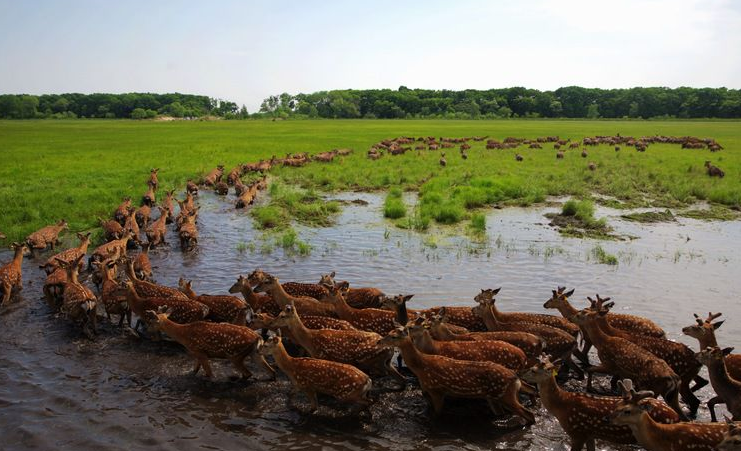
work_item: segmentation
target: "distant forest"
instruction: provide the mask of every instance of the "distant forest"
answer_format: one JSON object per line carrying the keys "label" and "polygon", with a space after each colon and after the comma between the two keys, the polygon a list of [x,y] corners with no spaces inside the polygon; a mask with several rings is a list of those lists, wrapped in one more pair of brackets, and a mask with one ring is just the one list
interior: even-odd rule
{"label": "distant forest", "polygon": [[240,107],[234,102],[202,96],[176,93],[168,94],[135,93],[119,94],[0,95],[0,118],[10,119],[57,118],[121,118],[144,119],[166,116],[181,118],[195,118],[215,116],[227,119],[270,118],[385,118],[495,119],[502,118],[679,118],[741,118],[741,90],[721,88],[647,88],[609,89],[565,87],[550,92],[518,87],[500,89],[459,91],[410,89],[403,86],[396,90],[336,90],[294,95],[286,93],[269,97],[263,101],[258,112],[249,114],[245,106]]}

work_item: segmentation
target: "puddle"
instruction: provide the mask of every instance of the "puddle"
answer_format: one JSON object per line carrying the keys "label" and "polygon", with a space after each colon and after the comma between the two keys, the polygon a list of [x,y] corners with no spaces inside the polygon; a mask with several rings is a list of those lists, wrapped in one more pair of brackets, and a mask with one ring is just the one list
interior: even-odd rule
{"label": "puddle", "polygon": [[[175,246],[150,252],[158,282],[174,286],[180,276],[193,279],[196,293],[225,293],[239,274],[261,267],[284,280],[317,281],[322,273],[336,271],[339,278],[381,288],[388,293],[415,293],[411,308],[438,305],[469,305],[480,288],[503,286],[498,302],[503,310],[542,311],[542,305],[557,284],[577,289],[573,301],[579,306],[585,296],[599,293],[616,301],[616,310],[649,316],[666,329],[670,337],[696,347],[697,343],[681,335],[681,327],[692,324],[692,314],[721,311],[728,320],[718,332],[720,345],[741,347],[741,308],[737,299],[741,288],[741,222],[706,222],[678,217],[674,223],[640,224],[619,219],[628,211],[597,206],[596,217],[606,216],[617,234],[639,237],[633,241],[619,242],[563,238],[542,214],[559,211],[557,207],[508,208],[487,213],[487,237],[482,243],[444,233],[421,235],[396,228],[382,217],[383,193],[343,193],[331,197],[346,201],[334,227],[323,229],[295,226],[300,238],[313,246],[308,258],[291,254],[278,247],[269,254],[260,253],[262,232],[254,230],[249,214],[207,193],[202,193],[199,222],[200,244],[197,252],[184,254]],[[308,411],[308,401],[302,396],[289,398],[289,382],[283,377],[276,382],[229,382],[232,369],[226,364],[215,364],[216,382],[191,377],[192,362],[175,344],[143,342],[105,326],[96,342],[78,339],[63,320],[54,318],[41,299],[42,273],[36,267],[42,258],[24,260],[24,295],[0,312],[0,423],[4,449],[174,449],[272,449],[276,448],[329,449],[567,449],[568,439],[553,418],[540,409],[535,427],[514,432],[495,426],[484,405],[450,402],[450,413],[437,420],[429,420],[423,398],[415,387],[400,393],[378,393],[371,418],[348,419],[325,406],[316,417],[299,413],[294,407]],[[596,244],[619,259],[616,266],[597,264],[590,255]],[[698,394],[703,402],[713,396],[707,387]],[[709,414],[703,403],[699,417],[707,421]],[[600,449],[632,449],[601,443]],[[3,250],[0,260],[6,262],[11,255]],[[178,243],[171,230],[168,242]]]}

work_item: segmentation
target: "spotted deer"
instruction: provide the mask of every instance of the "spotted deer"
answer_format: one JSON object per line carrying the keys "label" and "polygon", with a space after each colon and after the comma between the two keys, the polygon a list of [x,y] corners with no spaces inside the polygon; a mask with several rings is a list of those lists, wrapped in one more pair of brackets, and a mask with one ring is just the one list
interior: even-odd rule
{"label": "spotted deer", "polygon": [[100,299],[104,307],[108,320],[112,321],[111,315],[119,315],[119,320],[118,327],[122,327],[125,321],[128,326],[131,327],[131,310],[128,304],[126,294],[126,289],[121,286],[116,277],[117,267],[117,261],[113,258],[109,258],[100,263],[96,264],[100,273],[101,279]]}
{"label": "spotted deer", "polygon": [[170,314],[149,310],[145,312],[147,322],[156,330],[161,331],[186,348],[187,352],[196,360],[193,375],[197,374],[202,366],[208,378],[214,378],[209,359],[228,359],[246,380],[253,375],[243,363],[249,355],[255,364],[262,366],[274,380],[275,372],[258,351],[263,340],[250,328],[228,323],[214,323],[203,321],[197,321],[183,324],[170,320]]}
{"label": "spotted deer", "polygon": [[137,330],[143,322],[149,326],[148,320],[145,314],[148,310],[168,309],[169,313],[169,318],[173,321],[181,324],[185,324],[204,320],[208,313],[208,307],[195,301],[172,296],[143,296],[138,293],[138,289],[131,280],[126,280],[126,300],[130,310],[138,317],[134,329]]}
{"label": "spotted deer", "polygon": [[146,281],[153,281],[153,271],[150,259],[149,258],[149,250],[152,245],[148,242],[143,242],[140,244],[141,250],[133,260],[134,271],[138,279]]}
{"label": "spotted deer", "polygon": [[726,421],[727,425],[727,429],[724,434],[722,441],[716,447],[717,451],[741,451],[741,426],[727,418]]}
{"label": "spotted deer", "polygon": [[[128,246],[129,242],[137,243],[139,242],[140,230],[139,224],[136,218],[136,214],[137,210],[133,208],[129,210],[129,215],[127,218],[123,227],[125,233],[129,236],[130,240],[127,244]],[[130,234],[126,233],[130,231]]]}
{"label": "spotted deer", "polygon": [[233,294],[240,293],[242,294],[244,299],[254,312],[264,312],[274,317],[280,313],[281,309],[280,307],[270,295],[259,293],[254,293],[251,285],[247,277],[240,275],[237,280],[237,282],[230,287],[229,292]]}
{"label": "spotted deer", "polygon": [[154,207],[156,204],[156,190],[151,186],[149,186],[148,190],[142,197],[142,204],[150,207]]}
{"label": "spotted deer", "polygon": [[708,347],[697,354],[697,358],[702,364],[707,366],[711,384],[717,395],[708,401],[707,404],[711,414],[711,418],[713,422],[717,421],[714,408],[716,404],[726,404],[727,409],[732,415],[734,420],[741,421],[741,380],[737,380],[730,377],[727,370],[724,358],[724,352],[718,347]]}
{"label": "spotted deer", "polygon": [[148,205],[143,205],[135,210],[135,216],[136,222],[140,230],[142,228],[147,228],[151,219],[151,207]]}
{"label": "spotted deer", "polygon": [[164,207],[167,211],[166,223],[168,224],[172,223],[175,217],[175,210],[173,201],[175,200],[174,195],[175,191],[171,190],[166,192],[166,196],[163,202]]}
{"label": "spotted deer", "polygon": [[[691,415],[695,415],[700,404],[699,400],[692,392],[706,385],[708,381],[700,377],[698,373],[702,366],[695,357],[695,353],[686,345],[663,338],[650,337],[631,334],[611,326],[607,320],[612,303],[604,303],[605,299],[599,298],[595,301],[588,297],[594,309],[601,313],[597,318],[597,325],[608,335],[623,338],[643,348],[659,358],[664,360],[680,378],[680,395],[683,401],[689,405]],[[692,380],[696,381],[695,388],[690,388]]]}
{"label": "spotted deer", "polygon": [[84,255],[80,255],[76,260],[69,262],[62,260],[58,260],[57,265],[66,271],[66,282],[63,289],[63,296],[60,311],[63,315],[76,324],[80,326],[84,334],[90,339],[97,331],[97,308],[98,300],[94,293],[87,287],[78,280],[78,269]]}
{"label": "spotted deer", "polygon": [[335,272],[321,276],[319,284],[324,287],[338,285],[343,291],[343,295],[349,306],[356,308],[382,308],[382,299],[386,296],[383,292],[377,288],[367,287],[355,288],[350,286],[348,282],[344,281],[340,282],[335,282]]}
{"label": "spotted deer", "polygon": [[104,232],[104,239],[107,241],[111,241],[117,239],[121,237],[124,231],[122,226],[117,221],[113,220],[106,220],[98,217],[100,225]]}
{"label": "spotted deer", "polygon": [[320,301],[333,308],[338,317],[349,322],[355,327],[360,330],[374,332],[383,336],[395,328],[395,313],[387,310],[369,308],[365,309],[356,309],[348,305],[341,293],[340,288],[336,287],[329,287],[327,295]]}
{"label": "spotted deer", "polygon": [[370,377],[355,367],[347,364],[312,358],[293,358],[286,351],[279,336],[274,336],[265,341],[260,348],[261,355],[272,355],[276,364],[289,378],[296,389],[307,394],[312,406],[312,413],[319,409],[317,393],[324,394],[345,402],[356,403],[364,408],[371,404],[368,393],[373,384]]}
{"label": "spotted deer", "polygon": [[207,318],[215,322],[227,322],[242,326],[246,325],[248,305],[245,301],[234,296],[222,295],[211,295],[205,294],[197,295],[192,288],[192,281],[179,278],[179,289],[191,299],[205,305],[210,309]]}
{"label": "spotted deer", "polygon": [[0,298],[0,306],[10,301],[12,294],[22,290],[22,262],[24,254],[29,252],[28,248],[25,244],[17,243],[12,243],[11,247],[14,252],[14,258],[8,263],[0,268],[0,288],[2,291],[2,298]]}
{"label": "spotted deer", "polygon": [[377,347],[377,343],[382,337],[374,332],[367,332],[355,329],[345,330],[323,329],[311,329],[306,327],[293,305],[286,305],[276,319],[269,324],[271,328],[285,327],[290,335],[291,341],[299,345],[306,350],[311,357],[354,365],[364,371],[374,374],[389,375],[404,383],[405,379],[391,364],[393,349]]}
{"label": "spotted deer", "polygon": [[472,332],[484,332],[488,330],[482,319],[473,313],[470,307],[446,306],[441,307],[434,307],[426,310],[427,315],[433,315],[438,314],[443,316],[447,324],[460,327]]}
{"label": "spotted deer", "polygon": [[407,329],[400,327],[393,330],[377,343],[382,346],[399,348],[407,366],[418,378],[422,391],[431,402],[435,415],[439,415],[443,409],[444,399],[448,397],[485,399],[494,412],[498,413],[500,406],[525,420],[528,425],[535,422],[534,414],[520,404],[518,397],[523,384],[514,372],[496,363],[458,360],[439,355],[424,354],[414,346]]}
{"label": "spotted deer", "polygon": [[155,190],[157,190],[159,185],[158,178],[158,174],[159,168],[152,168],[150,171],[150,176],[147,185]]}
{"label": "spotted deer", "polygon": [[63,298],[64,287],[67,281],[66,270],[58,267],[51,273],[46,276],[42,290],[48,306],[56,311],[60,308]]}
{"label": "spotted deer", "polygon": [[178,237],[180,241],[181,248],[184,250],[191,250],[195,249],[198,243],[199,232],[196,225],[197,211],[196,209],[183,217],[181,221],[179,221],[180,224],[178,232]]}
{"label": "spotted deer", "polygon": [[160,285],[150,282],[138,279],[135,272],[132,259],[127,258],[123,258],[126,270],[126,274],[140,296],[147,298],[149,297],[166,298],[174,298],[189,302],[193,302],[183,293],[177,289],[172,288]]}
{"label": "spotted deer", "polygon": [[120,257],[126,255],[127,245],[128,241],[133,238],[133,233],[129,231],[126,235],[117,240],[114,240],[97,247],[93,252],[88,260],[88,264],[91,265],[95,262],[101,262],[105,259],[108,258],[111,253],[116,253]]}
{"label": "spotted deer", "polygon": [[[684,334],[697,339],[700,345],[700,350],[704,350],[708,347],[719,347],[716,339],[715,332],[725,321],[712,322],[716,319],[720,317],[723,313],[709,313],[707,319],[703,320],[696,314],[694,315],[697,324],[683,328],[682,331]],[[741,354],[729,354],[725,356],[725,363],[729,374],[733,379],[741,381]]]}
{"label": "spotted deer", "polygon": [[55,249],[56,245],[59,241],[59,236],[64,230],[68,229],[68,223],[63,219],[56,224],[44,227],[37,231],[29,235],[26,239],[26,244],[32,251],[43,250],[49,247],[53,250]]}
{"label": "spotted deer", "polygon": [[224,165],[218,165],[217,167],[209,172],[204,179],[204,185],[209,186],[215,186],[221,179],[223,175],[224,171]]}
{"label": "spotted deer", "polygon": [[420,313],[419,311],[407,309],[406,303],[415,295],[404,295],[400,294],[395,296],[384,296],[381,300],[381,307],[385,309],[393,311],[395,315],[396,322],[403,325],[408,323],[413,319],[417,318]]}
{"label": "spotted deer", "polygon": [[159,218],[155,221],[146,229],[145,233],[149,242],[150,242],[152,247],[162,244],[167,244],[165,238],[167,230],[166,225],[167,212],[163,207],[158,207],[160,214]]}
{"label": "spotted deer", "polygon": [[[77,247],[68,249],[49,258],[44,264],[39,266],[39,268],[44,270],[49,275],[59,268],[58,264],[58,260],[69,262],[76,260],[82,255],[85,255],[89,246],[90,242],[91,233],[89,232],[85,234],[79,233],[76,234],[80,242]],[[82,261],[80,261],[80,271],[82,268]]]}
{"label": "spotted deer", "polygon": [[[257,292],[265,292],[270,295],[282,309],[287,305],[294,304],[299,314],[302,315],[323,316],[338,317],[333,306],[322,303],[311,297],[289,295],[284,289],[277,278],[271,275],[263,273],[254,289]],[[254,272],[249,279],[256,274]]]}
{"label": "spotted deer", "polygon": [[683,451],[698,450],[713,451],[718,444],[722,441],[727,428],[726,424],[712,423],[681,422],[666,424],[654,420],[651,415],[655,409],[652,404],[641,404],[641,400],[654,396],[651,391],[636,392],[630,397],[621,400],[609,417],[613,425],[628,426],[639,445],[651,451]]}
{"label": "spotted deer", "polygon": [[597,320],[600,312],[585,309],[578,312],[574,317],[575,323],[583,327],[597,350],[600,361],[599,365],[593,366],[588,369],[587,389],[591,390],[591,381],[593,373],[603,373],[631,379],[641,388],[649,389],[661,395],[683,420],[687,419],[679,404],[679,398],[680,378],[665,361],[655,356],[641,347],[623,338],[608,335],[599,326]]}
{"label": "spotted deer", "polygon": [[186,189],[187,194],[194,196],[198,195],[198,185],[191,180],[187,180]]}
{"label": "spotted deer", "polygon": [[114,218],[122,227],[125,223],[125,222],[129,215],[129,211],[132,206],[131,197],[124,197],[121,204],[117,208],[114,213]]}
{"label": "spotted deer", "polygon": [[433,339],[429,332],[430,324],[420,319],[408,325],[408,330],[414,344],[418,350],[426,354],[440,355],[460,360],[479,361],[487,361],[497,363],[514,371],[519,371],[525,368],[527,358],[524,352],[516,346],[503,341],[438,341]]}
{"label": "spotted deer", "polygon": [[[595,438],[619,444],[633,444],[637,442],[628,426],[620,426],[612,424],[608,417],[615,409],[622,398],[614,396],[596,396],[584,393],[567,391],[561,388],[556,381],[559,361],[551,363],[545,355],[539,363],[522,373],[522,378],[526,381],[537,385],[541,403],[546,410],[557,419],[559,424],[571,441],[571,450],[580,451],[586,446],[588,450],[595,450]],[[674,423],[679,421],[679,416],[667,405],[653,398],[641,399],[642,404],[651,404],[655,409],[652,413],[653,418],[660,423]],[[632,381],[626,380],[618,382],[619,387],[627,387],[632,391]]]}
{"label": "spotted deer", "polygon": [[524,322],[536,324],[541,324],[560,329],[576,337],[581,329],[568,319],[552,315],[531,313],[515,312],[503,312],[497,309],[495,297],[502,288],[497,289],[482,289],[480,293],[475,296],[474,300],[479,303],[484,303],[490,305],[495,315],[500,322],[506,322],[511,323]]}

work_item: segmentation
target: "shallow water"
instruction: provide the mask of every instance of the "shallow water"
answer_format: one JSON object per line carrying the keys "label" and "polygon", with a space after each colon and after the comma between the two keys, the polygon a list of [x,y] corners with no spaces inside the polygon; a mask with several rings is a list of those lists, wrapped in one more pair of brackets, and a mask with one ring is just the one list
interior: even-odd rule
{"label": "shallow water", "polygon": [[[106,325],[94,342],[82,338],[62,319],[54,317],[41,299],[42,273],[36,266],[45,256],[24,260],[24,292],[0,313],[0,449],[178,449],[270,449],[275,448],[328,449],[568,449],[568,439],[553,418],[539,408],[536,426],[522,430],[506,419],[495,419],[483,404],[449,401],[449,412],[437,421],[428,418],[425,401],[415,386],[403,392],[388,391],[388,381],[381,381],[369,416],[348,416],[344,406],[325,401],[318,415],[304,414],[309,406],[305,397],[290,394],[288,381],[282,375],[277,382],[234,382],[228,364],[216,364],[216,381],[191,376],[192,362],[176,344],[146,341]],[[382,195],[349,193],[335,196],[344,200],[363,199],[368,206],[347,204],[333,228],[318,229],[298,227],[300,237],[312,245],[312,254],[305,258],[276,247],[269,255],[260,251],[266,241],[253,228],[248,213],[233,210],[233,206],[204,192],[199,225],[201,240],[197,253],[181,254],[174,233],[169,238],[173,246],[151,251],[157,282],[175,286],[179,277],[193,278],[195,292],[224,293],[240,274],[260,267],[284,280],[317,281],[322,273],[333,271],[358,286],[378,286],[388,293],[415,293],[410,308],[445,304],[470,305],[478,289],[503,286],[497,302],[503,310],[542,311],[542,304],[558,284],[577,288],[572,301],[580,306],[586,295],[612,296],[617,310],[649,316],[666,329],[670,337],[697,348],[696,342],[681,335],[680,328],[693,323],[692,313],[722,312],[730,320],[717,332],[721,346],[741,346],[741,307],[737,301],[741,286],[741,222],[705,222],[680,218],[678,223],[640,224],[619,220],[620,210],[599,209],[597,216],[606,216],[619,234],[639,237],[633,241],[607,242],[562,238],[542,215],[556,208],[509,208],[487,214],[487,240],[480,242],[439,233],[423,236],[394,228],[381,217]],[[618,266],[598,264],[589,253],[598,244],[619,258]],[[707,387],[698,393],[703,402],[713,396]],[[11,256],[3,250],[0,261],[6,262]],[[602,442],[601,449],[621,449]],[[699,418],[709,418],[703,405]],[[255,369],[258,379],[266,376]]]}

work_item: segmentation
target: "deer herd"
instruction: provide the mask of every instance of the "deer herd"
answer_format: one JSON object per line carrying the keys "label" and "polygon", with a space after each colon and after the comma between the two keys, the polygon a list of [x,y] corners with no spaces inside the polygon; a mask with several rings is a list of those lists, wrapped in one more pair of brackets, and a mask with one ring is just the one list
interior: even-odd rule
{"label": "deer herd", "polygon": [[[194,361],[194,375],[202,368],[209,379],[215,377],[210,360],[227,359],[244,379],[253,377],[245,362],[248,357],[270,379],[277,378],[272,363],[285,373],[295,389],[305,394],[316,412],[321,394],[352,405],[354,412],[367,410],[376,400],[373,390],[379,378],[390,376],[399,391],[411,382],[403,371],[411,372],[436,417],[444,411],[446,398],[483,399],[495,415],[511,414],[527,425],[533,424],[538,403],[557,419],[575,450],[595,448],[595,439],[621,444],[637,444],[651,450],[741,450],[741,355],[720,347],[716,338],[721,313],[711,313],[681,331],[699,342],[698,352],[667,338],[664,330],[648,318],[611,312],[615,302],[597,295],[581,308],[572,303],[573,290],[558,287],[544,303],[544,308],[557,310],[559,315],[512,311],[495,300],[501,289],[482,289],[467,306],[452,305],[421,309],[408,308],[413,294],[389,296],[377,287],[357,287],[335,279],[335,273],[326,274],[316,283],[281,282],[276,276],[259,269],[238,277],[226,294],[196,293],[198,283],[181,278],[177,288],[156,284],[148,251],[166,244],[167,226],[172,223],[184,250],[198,245],[198,184],[189,180],[182,201],[170,190],[158,203],[158,169],[152,169],[140,207],[135,207],[127,196],[108,219],[99,219],[106,242],[89,252],[91,233],[77,233],[78,245],[50,257],[39,267],[47,274],[42,292],[47,303],[91,339],[98,333],[100,315],[121,327],[132,327],[148,338],[166,337],[182,345]],[[221,194],[234,186],[237,208],[247,207],[266,186],[264,174],[245,185],[241,177],[250,172],[264,173],[274,165],[300,166],[311,160],[326,162],[351,150],[339,149],[310,157],[304,153],[239,165],[226,174],[222,165],[205,175],[201,184]],[[25,243],[13,243],[14,259],[0,269],[0,301],[5,305],[22,287],[22,260],[31,251],[54,250],[68,224],[63,220],[29,235]],[[692,138],[651,137],[638,139],[618,137],[584,138],[580,144],[549,137],[531,141],[512,138],[486,141],[486,148],[513,148],[553,142],[560,160],[566,148],[603,144],[644,147],[656,142],[678,143],[688,148],[722,149],[715,141]],[[385,152],[396,156],[416,140],[399,138],[375,144],[368,156],[375,159]],[[419,138],[418,150],[460,146],[462,157],[469,148],[468,138],[451,139]],[[694,393],[709,383],[717,396],[706,401],[713,422],[693,422],[701,403]],[[610,393],[594,394],[592,379],[595,373],[611,377]],[[732,416],[724,423],[717,423],[716,404],[724,404]],[[583,380],[586,374],[585,389],[574,391],[570,380]],[[591,362],[590,348],[595,348],[599,363]],[[707,366],[709,381],[699,375],[702,366]],[[721,171],[708,163],[708,172]]]}

